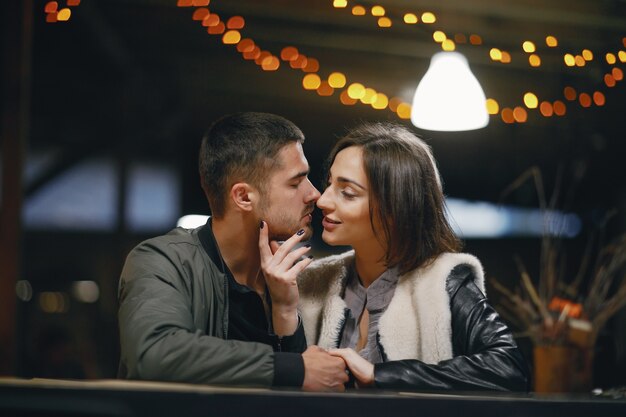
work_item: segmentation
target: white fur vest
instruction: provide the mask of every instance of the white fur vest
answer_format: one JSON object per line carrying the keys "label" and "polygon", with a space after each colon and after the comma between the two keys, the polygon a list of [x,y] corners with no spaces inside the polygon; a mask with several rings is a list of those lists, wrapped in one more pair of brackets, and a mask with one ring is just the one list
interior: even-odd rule
{"label": "white fur vest", "polygon": [[[483,268],[478,259],[471,255],[458,253],[444,253],[428,266],[412,270],[399,278],[395,292],[388,307],[379,320],[379,339],[388,360],[418,359],[428,364],[434,364],[453,357],[450,303],[449,296],[446,290],[446,280],[450,273],[457,265],[466,264],[472,268],[475,282],[479,289],[485,293]],[[334,348],[338,345],[347,306],[341,296],[345,287],[348,274],[348,266],[354,261],[354,252],[350,251],[315,261],[300,274],[298,281],[300,296],[299,308],[308,344],[316,344],[324,348]]]}

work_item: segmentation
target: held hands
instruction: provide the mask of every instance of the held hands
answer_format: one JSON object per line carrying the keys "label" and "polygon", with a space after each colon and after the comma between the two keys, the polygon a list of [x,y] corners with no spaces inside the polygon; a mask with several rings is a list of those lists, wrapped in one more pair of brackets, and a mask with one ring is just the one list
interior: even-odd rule
{"label": "held hands", "polygon": [[349,380],[346,370],[346,364],[342,358],[330,355],[327,351],[317,346],[310,346],[302,355],[304,363],[305,373],[304,381],[302,387],[304,391],[336,391],[340,392],[345,391],[345,383]]}
{"label": "held hands", "polygon": [[332,355],[343,359],[345,363],[356,380],[358,387],[364,387],[373,386],[374,382],[374,365],[362,357],[355,351],[349,348],[345,348],[343,349],[331,349],[327,352]]}
{"label": "held hands", "polygon": [[309,245],[292,250],[296,244],[302,240],[303,233],[299,232],[288,239],[281,245],[274,241],[269,242],[269,226],[261,220],[259,238],[259,247],[261,267],[272,302],[272,318],[274,326],[274,331],[278,336],[290,335],[294,333],[297,327],[297,307],[299,296],[297,284],[297,275],[309,265],[313,259],[309,258],[299,261],[297,260],[311,250]]}

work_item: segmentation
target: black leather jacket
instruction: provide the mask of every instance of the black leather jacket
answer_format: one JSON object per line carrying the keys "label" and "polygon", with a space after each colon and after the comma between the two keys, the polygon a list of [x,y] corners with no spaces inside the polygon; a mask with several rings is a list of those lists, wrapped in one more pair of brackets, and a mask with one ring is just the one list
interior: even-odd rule
{"label": "black leather jacket", "polygon": [[451,271],[446,284],[446,289],[449,294],[452,320],[452,330],[453,358],[431,366],[418,360],[404,360],[384,362],[375,365],[375,384],[377,388],[400,390],[438,391],[443,390],[466,391],[529,391],[529,373],[526,363],[517,346],[509,329],[485,298],[474,282],[471,269],[466,265],[459,265]]}

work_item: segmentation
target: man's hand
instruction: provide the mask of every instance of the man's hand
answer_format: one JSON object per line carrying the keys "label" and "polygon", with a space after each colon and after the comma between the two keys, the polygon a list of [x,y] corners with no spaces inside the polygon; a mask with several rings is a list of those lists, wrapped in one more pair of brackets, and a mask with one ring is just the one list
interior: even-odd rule
{"label": "man's hand", "polygon": [[310,346],[302,355],[304,361],[305,373],[304,381],[302,387],[304,391],[345,391],[344,384],[349,380],[346,370],[346,365],[343,359],[339,357],[332,356],[323,349],[317,346]]}
{"label": "man's hand", "polygon": [[343,349],[333,349],[329,350],[329,354],[343,359],[354,377],[359,387],[363,387],[372,386],[374,383],[374,365],[362,357],[355,351],[352,349],[347,348]]}
{"label": "man's hand", "polygon": [[311,249],[309,245],[292,250],[296,244],[302,240],[303,233],[297,232],[280,246],[276,242],[272,242],[270,247],[268,224],[262,221],[259,236],[259,247],[261,267],[272,302],[272,321],[275,335],[283,336],[293,334],[297,328],[297,307],[299,296],[297,284],[297,275],[310,264],[311,259],[307,258],[297,261]]}

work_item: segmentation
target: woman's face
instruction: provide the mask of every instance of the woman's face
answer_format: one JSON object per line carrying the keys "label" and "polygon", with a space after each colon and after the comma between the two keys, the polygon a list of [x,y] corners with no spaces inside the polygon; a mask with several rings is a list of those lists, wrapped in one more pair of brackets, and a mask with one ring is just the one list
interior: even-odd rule
{"label": "woman's face", "polygon": [[364,169],[362,147],[352,146],[339,151],[336,156],[330,169],[327,187],[317,202],[317,206],[322,210],[324,217],[322,223],[324,229],[322,237],[325,242],[331,245],[349,245],[355,248],[365,245],[373,245],[380,246],[370,222],[369,205],[369,183]]}

